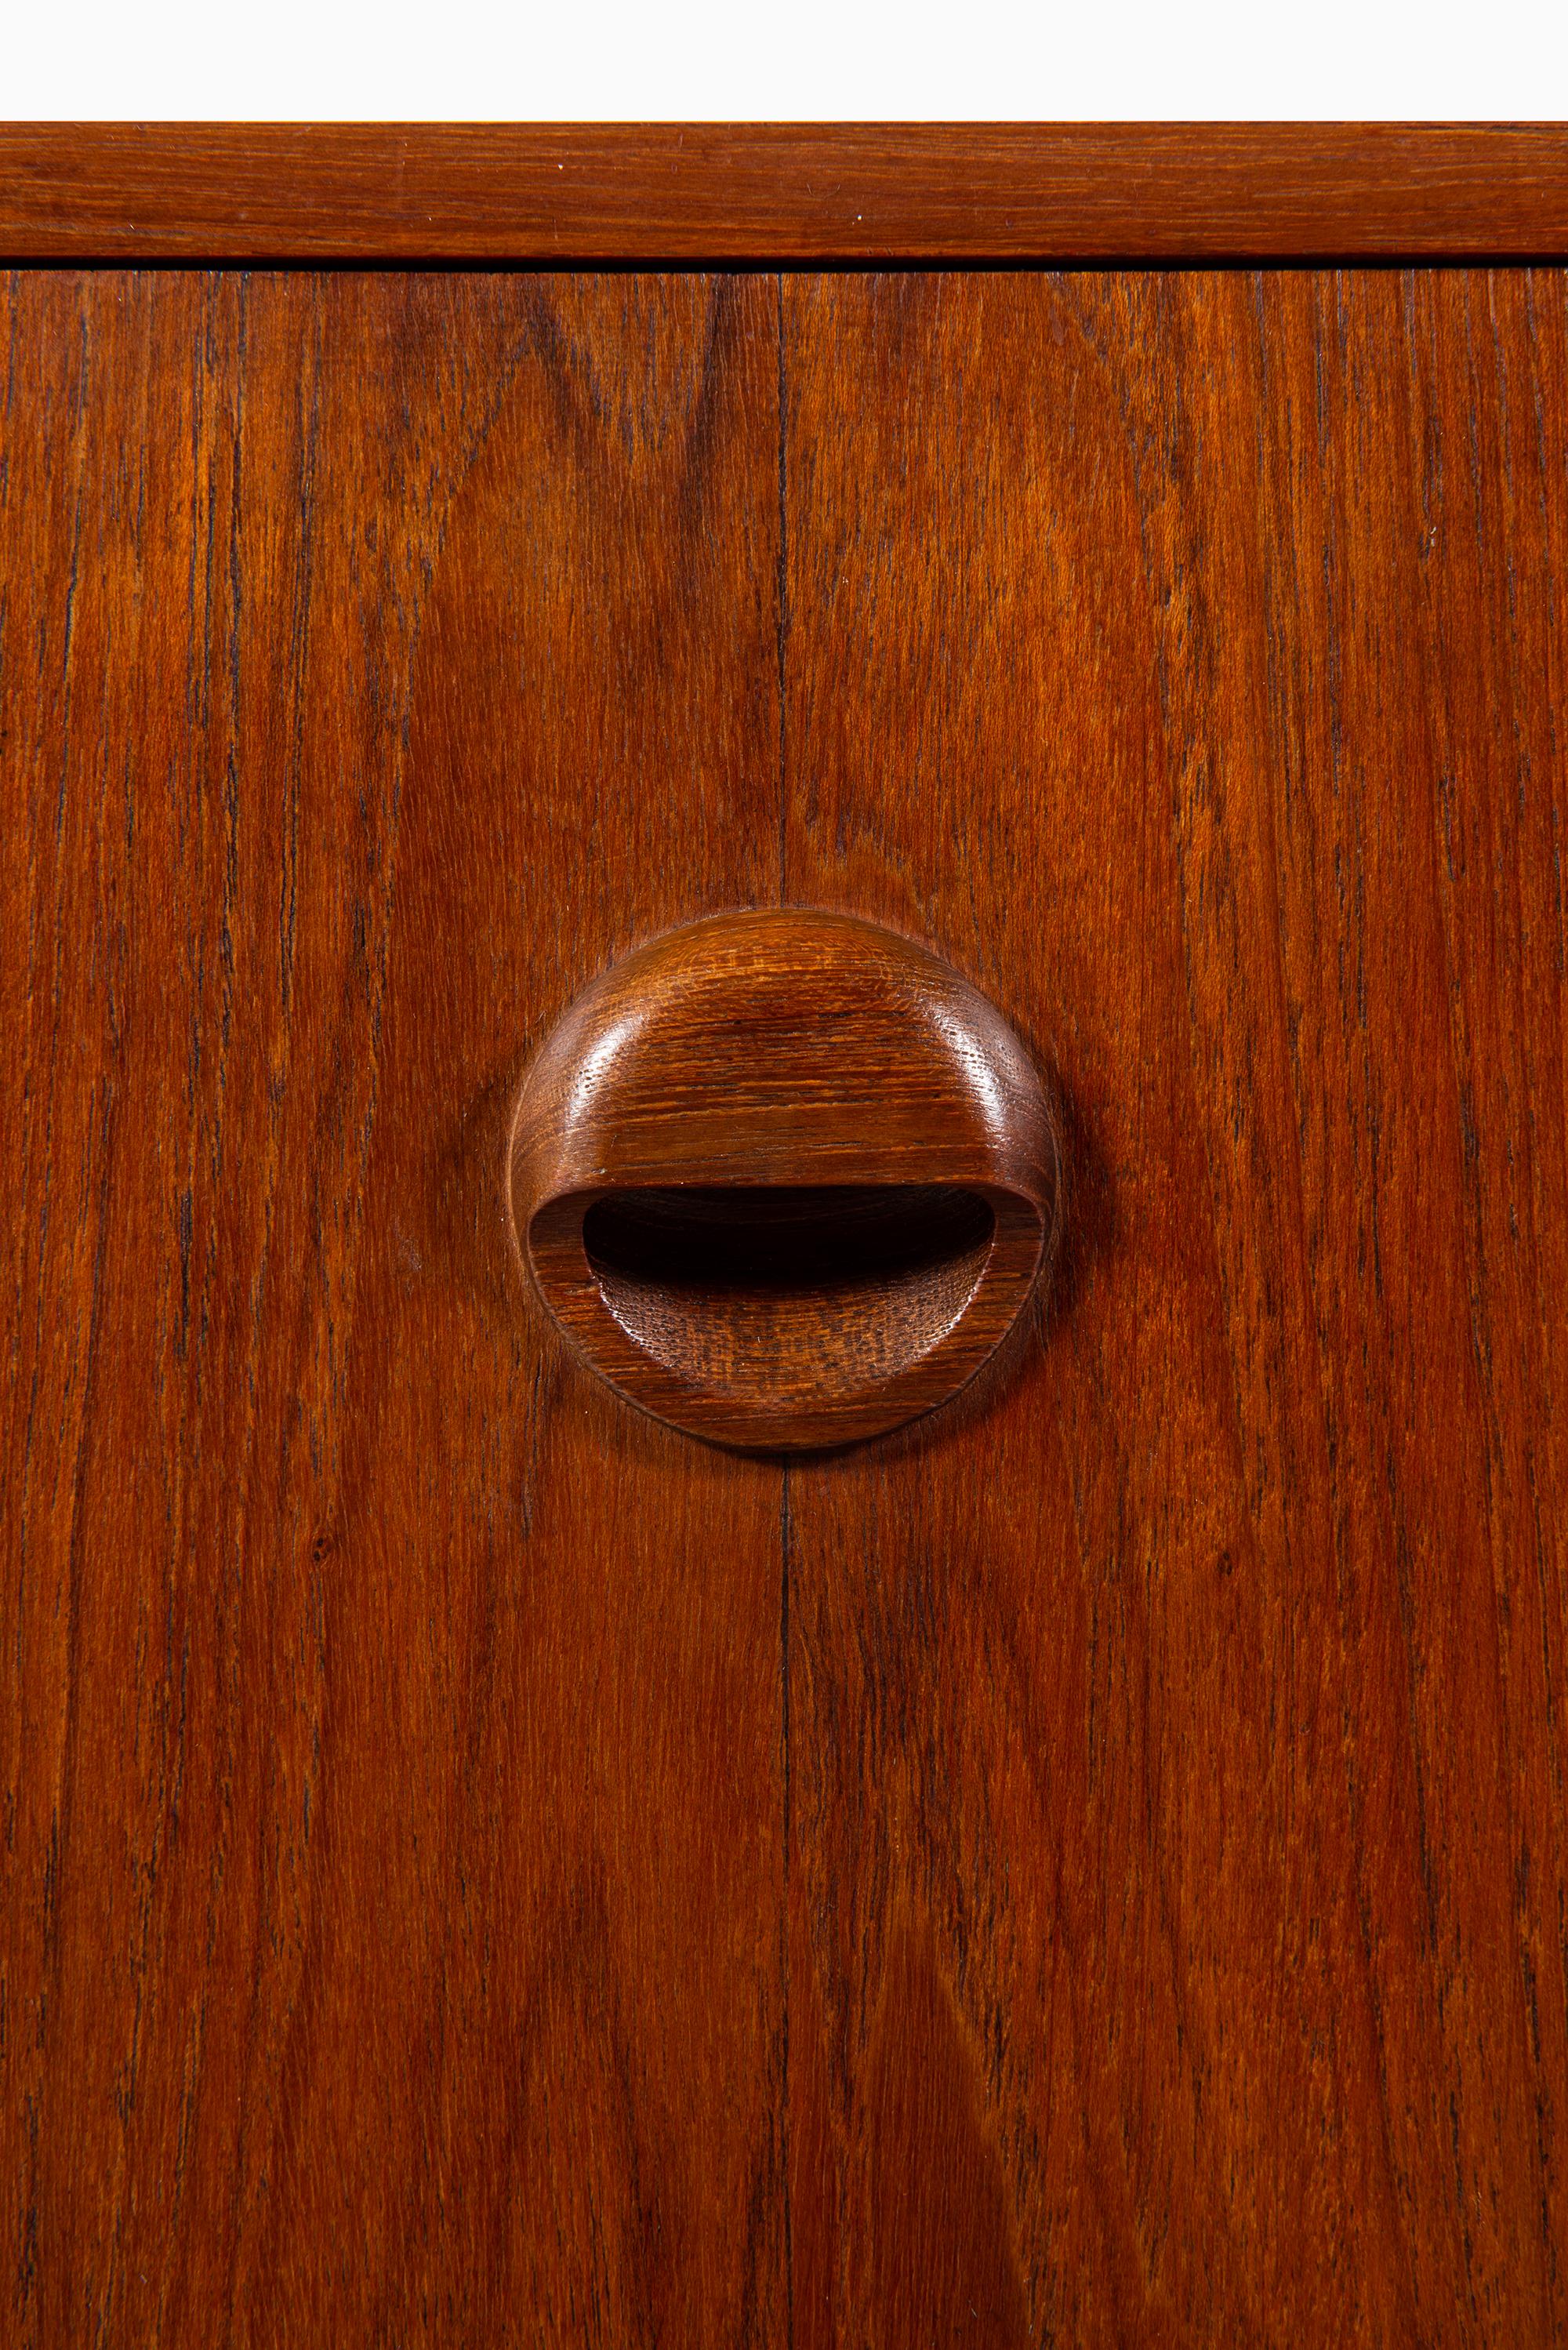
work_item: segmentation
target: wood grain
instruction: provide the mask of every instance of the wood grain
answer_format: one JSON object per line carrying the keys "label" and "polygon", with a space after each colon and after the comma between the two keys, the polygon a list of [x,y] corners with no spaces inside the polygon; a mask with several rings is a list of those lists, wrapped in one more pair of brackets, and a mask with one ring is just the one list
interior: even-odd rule
{"label": "wood grain", "polygon": [[1568,132],[1561,124],[1236,123],[1196,124],[411,124],[16,123],[0,126],[0,255],[17,260],[574,263],[577,262],[1197,259],[1568,255]]}
{"label": "wood grain", "polygon": [[658,937],[595,981],[546,1038],[519,1086],[507,1152],[508,1209],[515,1253],[561,1329],[597,1373],[656,1417],[716,1442],[774,1451],[832,1446],[881,1433],[945,1402],[972,1378],[1023,1314],[1056,1241],[1060,1155],[1054,1113],[1038,1072],[996,1009],[956,972],[902,937],[852,919],[777,909],[710,917]]}
{"label": "wood grain", "polygon": [[[1568,1149],[1563,835],[1568,296],[1555,272],[637,278],[54,273],[12,280],[0,454],[0,731],[5,808],[0,1177],[6,1192],[0,2123],[5,2340],[55,2345],[560,2345],[1537,2344],[1567,2339],[1568,1857],[1563,1783]],[[597,971],[674,921],[784,898],[885,920],[966,972],[1057,1077],[1066,1126],[1065,1255],[1042,1323],[948,1418],[809,1468],[722,1459],[630,1412],[577,1370],[513,1277],[499,1183],[507,1107],[527,1053]]]}
{"label": "wood grain", "polygon": [[902,926],[971,972],[1060,1076],[1070,1129],[1064,1263],[1043,1341],[982,1416],[789,1475],[790,2165],[794,2343],[1473,2344],[1565,2339],[1568,1844],[1563,1759],[1568,1504],[1563,840],[1568,324],[1559,275],[1421,274],[789,279],[786,290],[788,894]]}
{"label": "wood grain", "polygon": [[57,275],[11,282],[4,440],[5,1018],[5,1447],[1,2335],[16,2345],[559,2342],[708,2345],[774,2339],[784,2291],[778,1474],[707,1456],[597,1393],[514,1295],[500,1244],[498,1113],[522,1053],[602,962],[682,913],[777,894],[776,292],[751,282]]}

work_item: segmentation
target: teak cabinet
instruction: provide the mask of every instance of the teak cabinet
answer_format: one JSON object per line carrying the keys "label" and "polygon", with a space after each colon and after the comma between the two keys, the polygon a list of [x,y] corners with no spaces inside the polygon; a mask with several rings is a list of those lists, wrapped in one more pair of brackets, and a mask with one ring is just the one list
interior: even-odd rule
{"label": "teak cabinet", "polygon": [[[606,2345],[606,2350],[912,2350],[923,2345],[1545,2345],[1568,2334],[1568,140],[1553,130],[224,131],[202,128],[0,135],[6,351],[0,442],[0,770],[4,782],[4,1711],[0,2337],[21,2345]],[[734,1450],[648,1417],[582,1367],[519,1270],[504,1167],[520,1076],[571,1003],[625,954],[697,918],[782,907],[857,916],[937,956],[1023,1041],[1061,1141],[1060,1241],[1010,1340],[942,1409],[837,1451]]]}

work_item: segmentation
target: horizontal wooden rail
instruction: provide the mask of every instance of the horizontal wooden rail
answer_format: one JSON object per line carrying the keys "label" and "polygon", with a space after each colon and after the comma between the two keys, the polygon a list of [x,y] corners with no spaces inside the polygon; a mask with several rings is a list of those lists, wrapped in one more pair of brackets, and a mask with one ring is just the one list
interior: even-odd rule
{"label": "horizontal wooden rail", "polygon": [[595,262],[1198,261],[1552,257],[1568,252],[1568,131],[1557,125],[1262,124],[48,124],[0,126],[0,255],[14,262],[119,261],[545,265]]}

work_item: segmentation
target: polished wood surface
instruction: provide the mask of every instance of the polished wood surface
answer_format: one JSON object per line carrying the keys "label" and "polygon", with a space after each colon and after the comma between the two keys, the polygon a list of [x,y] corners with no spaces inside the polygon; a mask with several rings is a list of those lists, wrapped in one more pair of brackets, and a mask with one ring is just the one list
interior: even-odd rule
{"label": "polished wood surface", "polygon": [[[20,2345],[922,2344],[1534,2344],[1563,2339],[1568,1868],[1563,1784],[1568,1210],[1563,842],[1568,304],[1556,272],[1371,272],[683,279],[142,275],[13,279],[3,436],[5,1325],[4,1941],[0,2055],[6,2328]],[[1064,1248],[1024,1345],[929,1421],[787,1471],[699,1445],[619,1404],[518,1301],[497,1174],[524,1057],[597,972],[677,921],[779,902],[838,907],[915,939],[984,991],[1055,1083],[1064,1129]]]}
{"label": "polished wood surface", "polygon": [[0,2338],[17,2345],[732,2342],[771,2326],[784,2297],[780,1480],[659,1429],[573,1370],[544,1317],[517,1315],[499,1199],[500,1127],[520,1057],[595,970],[692,905],[777,896],[776,291],[750,283],[179,276],[14,281],[4,468],[5,1006],[5,1458]]}
{"label": "polished wood surface", "polygon": [[1568,255],[1568,130],[1560,124],[1237,123],[266,124],[171,123],[0,124],[0,258],[11,260],[607,264],[686,262],[1159,260]]}
{"label": "polished wood surface", "polygon": [[756,1450],[822,1449],[882,1433],[946,1401],[974,1376],[1023,1313],[1056,1238],[1061,1155],[1054,1114],[1041,1077],[1004,1020],[961,976],[906,938],[844,916],[774,909],[718,916],[667,932],[598,978],[553,1030],[524,1076],[508,1139],[506,1181],[516,1255],[564,1332],[591,1367],[646,1410],[708,1440]]}
{"label": "polished wood surface", "polygon": [[1561,276],[1440,274],[792,281],[786,305],[789,889],[928,936],[1001,1003],[1063,1087],[1071,1141],[1063,1258],[1042,1347],[975,1422],[790,1475],[790,2134],[795,2343],[1544,2345],[1568,2328],[1568,1847],[1562,1724],[1568,1690],[1568,1148],[1562,712],[1568,651],[1568,311]]}

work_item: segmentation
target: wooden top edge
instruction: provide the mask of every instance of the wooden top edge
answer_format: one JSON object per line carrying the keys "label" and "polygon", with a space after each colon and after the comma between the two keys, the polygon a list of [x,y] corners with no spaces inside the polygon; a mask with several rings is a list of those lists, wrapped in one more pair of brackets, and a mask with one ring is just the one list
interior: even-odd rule
{"label": "wooden top edge", "polygon": [[335,265],[805,264],[1510,259],[1568,256],[1568,124],[0,124],[0,258],[15,263],[307,263]]}

